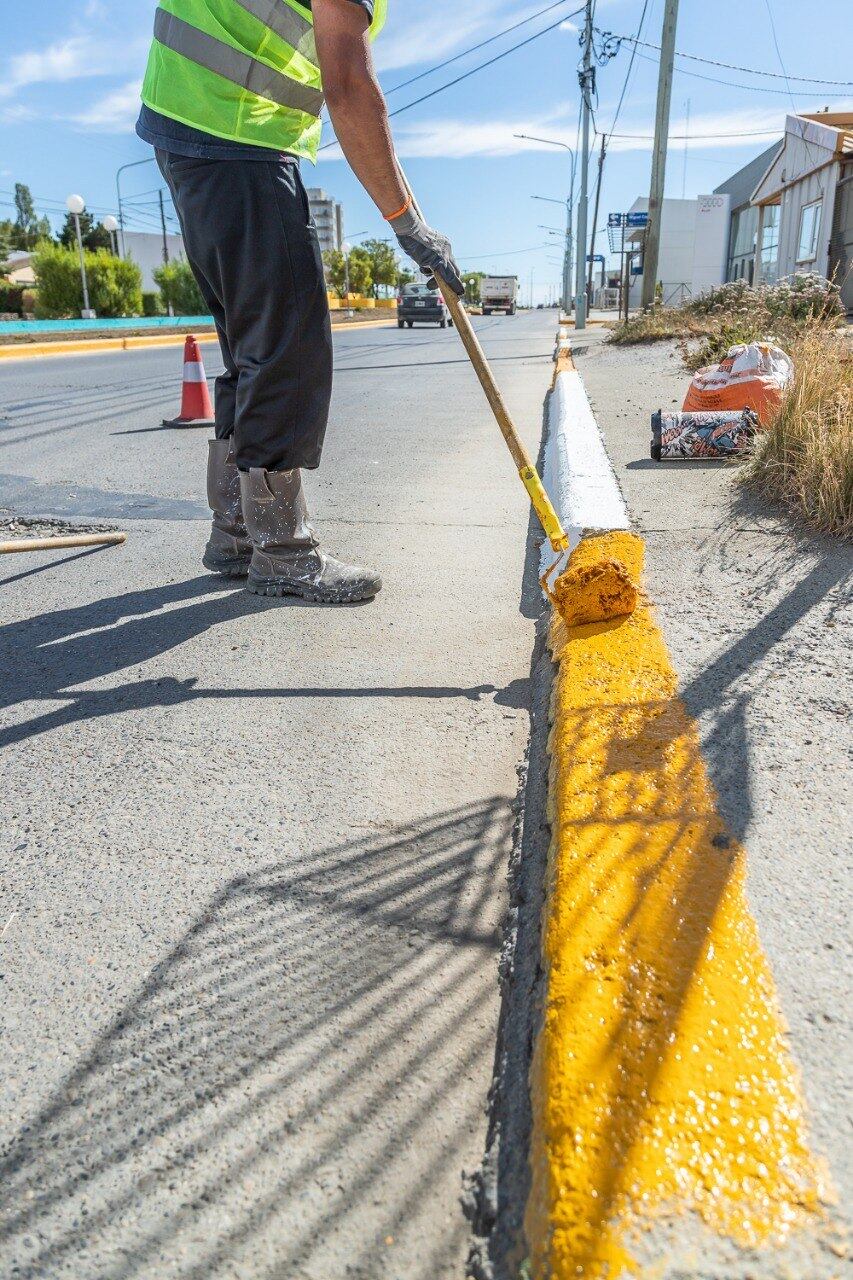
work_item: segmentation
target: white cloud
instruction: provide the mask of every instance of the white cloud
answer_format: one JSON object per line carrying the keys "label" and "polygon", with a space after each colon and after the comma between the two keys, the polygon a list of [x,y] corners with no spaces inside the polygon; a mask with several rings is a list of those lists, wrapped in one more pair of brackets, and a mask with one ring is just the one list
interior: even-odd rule
{"label": "white cloud", "polygon": [[99,98],[83,111],[69,117],[71,123],[79,129],[105,133],[126,133],[132,130],[139,110],[141,82],[138,77],[131,81]]}
{"label": "white cloud", "polygon": [[89,35],[72,35],[45,48],[13,55],[9,60],[0,78],[0,97],[10,97],[30,86],[47,83],[61,83],[105,75],[116,74],[137,63],[144,46],[135,40],[116,43]]}
{"label": "white cloud", "polygon": [[[388,23],[374,50],[377,67],[381,72],[420,65],[435,64],[471,45],[519,22],[544,8],[542,1],[520,5],[509,0],[469,0],[462,6],[455,0],[431,0],[426,17],[423,0],[396,0],[389,8]],[[525,39],[539,28],[532,22],[529,28],[523,27],[506,41]],[[493,50],[498,51],[504,46],[496,42]],[[570,30],[576,29],[568,22],[563,26]],[[541,20],[547,25],[547,15]]]}

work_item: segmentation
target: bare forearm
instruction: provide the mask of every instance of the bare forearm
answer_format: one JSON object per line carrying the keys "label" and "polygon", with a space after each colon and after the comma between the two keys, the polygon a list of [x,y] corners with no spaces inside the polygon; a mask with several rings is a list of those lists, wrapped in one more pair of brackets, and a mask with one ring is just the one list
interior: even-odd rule
{"label": "bare forearm", "polygon": [[407,197],[395,158],[385,101],[373,70],[367,14],[363,7],[348,0],[313,0],[314,32],[328,109],[337,137],[347,161],[385,217],[400,209]]}
{"label": "bare forearm", "polygon": [[328,104],[331,121],[343,153],[358,178],[385,217],[401,209],[408,198],[395,160],[393,144],[383,95],[373,76],[349,84],[345,98],[339,102],[335,97]]}

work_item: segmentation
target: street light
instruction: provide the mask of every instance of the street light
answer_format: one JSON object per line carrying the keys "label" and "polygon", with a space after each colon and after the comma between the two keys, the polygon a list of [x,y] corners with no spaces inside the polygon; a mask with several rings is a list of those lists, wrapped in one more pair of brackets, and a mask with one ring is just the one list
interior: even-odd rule
{"label": "street light", "polygon": [[[570,182],[569,194],[565,204],[567,213],[566,240],[563,279],[563,307],[568,312],[571,308],[572,289],[571,285],[572,263],[572,219],[576,158],[574,150],[567,144],[559,140],[544,138],[535,135],[519,134],[512,135],[518,139],[533,141],[550,146],[554,146],[569,152],[571,159]],[[549,198],[535,196],[534,198],[545,200]],[[564,202],[555,200],[551,202],[563,204]]]}
{"label": "street light", "polygon": [[118,220],[110,214],[103,217],[101,223],[102,227],[106,230],[110,238],[111,249],[114,255],[117,256],[117,239],[116,234],[119,225]]}
{"label": "street light", "polygon": [[83,319],[96,319],[95,312],[90,308],[84,251],[80,225],[80,214],[85,210],[85,201],[79,194],[70,194],[66,201],[66,205],[74,220],[77,241],[79,254],[84,306],[81,315]]}
{"label": "street light", "polygon": [[124,220],[121,191],[121,174],[130,168],[155,162],[156,157],[152,156],[149,158],[125,164],[118,168],[116,174],[116,187],[118,214],[118,220],[120,232],[121,253],[123,258],[126,253],[124,231]]}

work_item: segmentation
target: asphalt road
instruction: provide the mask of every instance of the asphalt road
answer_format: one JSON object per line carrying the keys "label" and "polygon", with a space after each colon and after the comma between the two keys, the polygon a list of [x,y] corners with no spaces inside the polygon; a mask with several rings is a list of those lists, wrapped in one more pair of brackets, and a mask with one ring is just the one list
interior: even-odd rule
{"label": "asphalt road", "polygon": [[[529,675],[536,609],[526,501],[454,331],[379,328],[336,335],[337,384],[323,468],[307,480],[314,516],[332,548],[380,567],[386,588],[373,604],[340,610],[256,598],[203,572],[205,433],[160,430],[179,402],[180,349],[14,362],[0,367],[0,509],[79,522],[108,518],[130,531],[124,549],[5,558],[0,579],[5,877],[0,908],[3,948],[0,1274],[23,1278],[136,1280],[140,1277],[435,1280],[462,1276],[469,1229],[460,1209],[461,1173],[481,1160],[498,1011],[497,962],[516,792],[528,734]],[[554,312],[479,320],[476,325],[532,451],[538,447],[553,339]],[[204,346],[209,376],[219,368],[214,346]]]}

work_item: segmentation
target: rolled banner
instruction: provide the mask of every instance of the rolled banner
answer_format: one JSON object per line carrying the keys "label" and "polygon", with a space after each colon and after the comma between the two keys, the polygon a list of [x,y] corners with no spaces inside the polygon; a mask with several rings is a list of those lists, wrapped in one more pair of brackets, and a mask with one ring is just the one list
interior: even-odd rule
{"label": "rolled banner", "polygon": [[758,427],[758,417],[754,411],[748,408],[737,411],[666,412],[659,410],[652,414],[651,423],[652,429],[651,456],[655,461],[729,459],[744,452]]}

